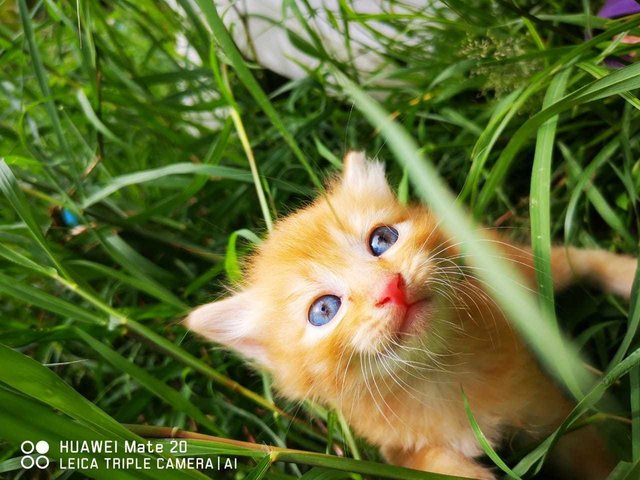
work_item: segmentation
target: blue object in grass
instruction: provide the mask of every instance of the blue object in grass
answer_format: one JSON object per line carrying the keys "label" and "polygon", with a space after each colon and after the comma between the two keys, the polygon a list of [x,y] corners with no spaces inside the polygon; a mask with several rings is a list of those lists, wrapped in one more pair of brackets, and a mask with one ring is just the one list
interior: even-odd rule
{"label": "blue object in grass", "polygon": [[62,208],[60,212],[60,217],[62,221],[66,226],[71,227],[77,227],[80,223],[78,217],[66,208]]}

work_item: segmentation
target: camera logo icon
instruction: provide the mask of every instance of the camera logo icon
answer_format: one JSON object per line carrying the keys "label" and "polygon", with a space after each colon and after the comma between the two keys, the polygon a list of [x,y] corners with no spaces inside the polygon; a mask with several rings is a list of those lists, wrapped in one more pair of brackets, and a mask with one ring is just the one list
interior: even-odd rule
{"label": "camera logo icon", "polygon": [[41,440],[34,444],[33,442],[27,440],[21,443],[20,449],[24,455],[21,460],[21,465],[23,469],[32,469],[34,466],[40,469],[45,469],[49,466],[50,460],[45,455],[49,450],[49,445],[47,441]]}

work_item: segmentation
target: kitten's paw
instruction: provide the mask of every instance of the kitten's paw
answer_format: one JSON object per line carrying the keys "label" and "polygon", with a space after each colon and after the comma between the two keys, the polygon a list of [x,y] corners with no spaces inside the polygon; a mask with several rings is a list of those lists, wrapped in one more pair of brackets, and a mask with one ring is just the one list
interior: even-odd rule
{"label": "kitten's paw", "polygon": [[590,250],[567,247],[553,247],[552,254],[552,267],[555,290],[561,290],[577,281],[586,281],[598,286],[604,291],[626,299],[630,298],[637,265],[637,259],[628,255],[622,255],[602,250]]}
{"label": "kitten's paw", "polygon": [[459,470],[455,472],[440,472],[459,476],[466,477],[479,480],[496,480],[497,477],[489,470],[483,467],[482,467],[473,464],[473,468]]}
{"label": "kitten's paw", "polygon": [[626,261],[623,267],[625,276],[624,281],[622,286],[614,289],[619,291],[622,290],[622,294],[626,299],[630,298],[637,267],[637,259],[630,257],[625,257]]}
{"label": "kitten's paw", "polygon": [[433,446],[414,451],[409,451],[390,448],[383,449],[383,454],[389,461],[406,467],[429,472],[464,477],[471,479],[484,480],[496,480],[496,476],[488,469],[476,463],[474,459],[464,456],[459,452],[452,449],[438,446]]}
{"label": "kitten's paw", "polygon": [[626,299],[630,298],[638,260],[630,256],[622,255],[616,255],[609,253],[607,257],[601,258],[600,269],[601,280],[604,290]]}

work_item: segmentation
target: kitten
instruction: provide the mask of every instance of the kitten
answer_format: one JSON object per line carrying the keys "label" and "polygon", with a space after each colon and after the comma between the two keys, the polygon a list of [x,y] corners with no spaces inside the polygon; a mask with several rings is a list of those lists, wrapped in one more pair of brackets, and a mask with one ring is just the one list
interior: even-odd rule
{"label": "kitten", "polygon": [[[242,288],[230,297],[196,308],[187,319],[189,329],[236,351],[273,374],[274,384],[282,395],[295,400],[310,398],[340,410],[357,433],[379,447],[388,462],[416,469],[483,479],[495,479],[492,471],[474,460],[483,454],[470,427],[460,394],[462,385],[484,434],[496,446],[507,433],[518,429],[539,438],[557,426],[574,406],[544,373],[470,269],[459,265],[460,252],[438,227],[440,222],[422,205],[401,206],[386,181],[383,164],[366,160],[362,153],[352,152],[346,156],[344,174],[329,186],[327,196],[278,222],[276,227],[251,258]],[[607,291],[629,298],[637,260],[602,251],[555,247],[551,250],[554,286],[559,290],[580,279],[592,280]],[[610,465],[605,456],[592,453],[596,436],[584,428],[562,440],[575,462],[574,478],[604,478]],[[504,256],[520,269],[533,289],[535,282],[531,249],[514,245],[490,232]],[[588,455],[579,456],[576,446],[588,442],[591,447]]]}

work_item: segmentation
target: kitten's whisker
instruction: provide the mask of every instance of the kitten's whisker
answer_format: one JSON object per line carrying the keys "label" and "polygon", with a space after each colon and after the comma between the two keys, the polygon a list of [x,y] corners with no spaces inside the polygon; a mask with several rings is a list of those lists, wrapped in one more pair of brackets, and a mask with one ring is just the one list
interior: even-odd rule
{"label": "kitten's whisker", "polygon": [[[375,374],[373,370],[373,364],[372,366],[371,356],[366,356],[368,368],[371,373],[371,380],[385,406],[390,410],[391,410],[383,396],[377,383],[375,378]],[[382,408],[379,404],[377,399],[372,390],[370,390],[373,399],[376,407],[390,427],[393,427],[393,425]],[[398,417],[402,421],[402,420]]]}
{"label": "kitten's whisker", "polygon": [[[394,374],[393,370],[389,368],[383,358],[381,362],[383,366],[388,373],[393,382],[395,383],[405,392],[412,398],[424,405],[425,403],[423,398],[426,392],[417,389],[410,384],[406,382],[398,375]],[[406,373],[406,370],[399,364],[396,365]],[[415,396],[411,391],[415,392],[419,397]],[[391,359],[394,363],[395,363],[395,359]],[[422,377],[418,379],[423,380]]]}

